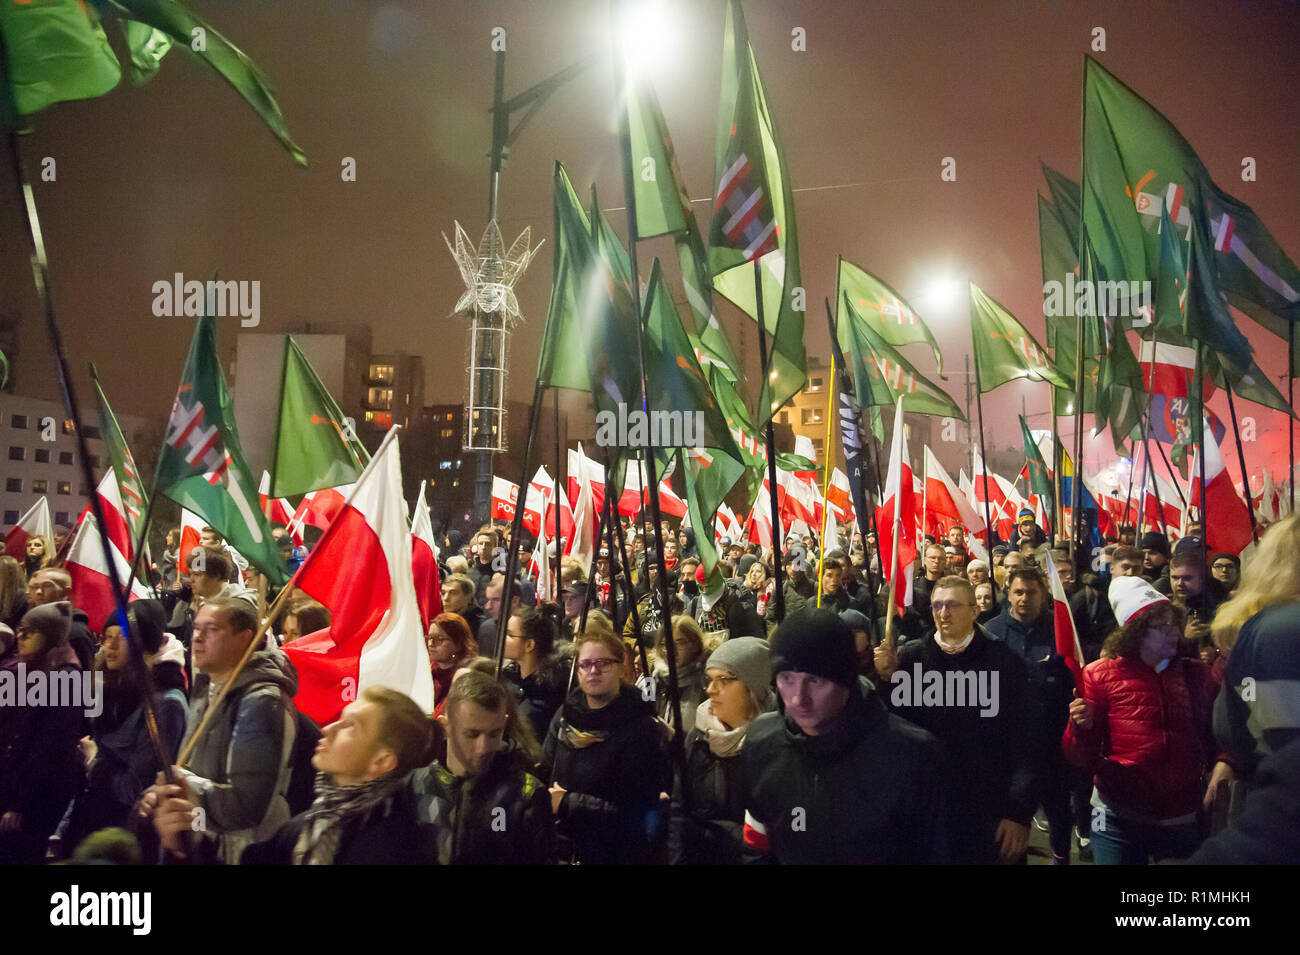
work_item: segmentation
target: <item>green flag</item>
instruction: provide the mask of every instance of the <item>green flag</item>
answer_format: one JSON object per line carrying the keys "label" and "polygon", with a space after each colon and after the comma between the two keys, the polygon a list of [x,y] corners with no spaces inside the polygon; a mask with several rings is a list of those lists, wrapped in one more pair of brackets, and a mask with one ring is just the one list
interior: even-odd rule
{"label": "green flag", "polygon": [[143,23],[129,20],[122,23],[130,56],[131,75],[133,82],[139,85],[147,82],[158,72],[163,58],[172,46],[172,38],[162,31]]}
{"label": "green flag", "polygon": [[1121,281],[1152,281],[1158,276],[1161,253],[1160,222],[1163,209],[1180,231],[1186,230],[1194,239],[1188,256],[1194,271],[1186,322],[1197,327],[1199,339],[1211,344],[1232,375],[1244,374],[1251,360],[1252,347],[1233,321],[1223,297],[1274,333],[1285,337],[1287,322],[1300,317],[1300,273],[1250,208],[1217,188],[1188,142],[1165,117],[1091,58],[1085,59],[1083,220],[1095,243],[1103,278]]}
{"label": "green flag", "polygon": [[806,384],[806,353],[804,343],[805,292],[801,282],[793,198],[786,165],[747,34],[739,0],[732,0],[728,7],[723,55],[722,90],[716,132],[714,210],[708,238],[710,264],[715,289],[751,317],[758,319],[756,280],[750,263],[758,262],[766,332],[771,336],[768,367],[764,368],[755,424],[764,425]]}
{"label": "green flag", "polygon": [[[718,557],[712,532],[713,520],[718,507],[746,470],[720,406],[714,398],[662,278],[658,259],[653,264],[646,296],[646,370],[648,397],[652,416],[663,414],[671,422],[671,415],[680,414],[684,419],[678,432],[683,440],[664,445],[681,449],[685,467],[688,508],[692,525],[697,528],[696,541],[707,577],[705,593],[717,593],[724,580],[717,568]],[[686,427],[692,419],[699,425]]]}
{"label": "green flag", "polygon": [[343,413],[291,335],[285,337],[280,401],[272,460],[271,497],[286,497],[353,483],[358,479],[371,457],[352,432]]}
{"label": "green flag", "polygon": [[289,579],[286,568],[271,535],[269,523],[258,507],[258,490],[239,445],[230,398],[216,352],[215,321],[210,312],[198,320],[161,449],[155,477],[156,491],[195,513],[221,534],[228,543],[277,585]]}
{"label": "green flag", "polygon": [[1104,396],[1105,408],[1099,408],[1098,414],[1105,417],[1109,425],[1116,453],[1126,458],[1125,445],[1136,437],[1141,438],[1141,419],[1146,403],[1146,393],[1142,380],[1141,370],[1124,330],[1118,323],[1112,326],[1110,346],[1101,367],[1099,395]]}
{"label": "green flag", "polygon": [[[1077,345],[1079,321],[1074,303],[1078,272],[1077,233],[1072,234],[1055,202],[1038,196],[1040,250],[1040,266],[1043,279],[1044,309],[1047,348],[1051,351],[1053,366],[1064,379],[1072,380],[1077,373]],[[1098,355],[1085,353],[1084,360],[1084,413],[1095,413],[1099,370]],[[1076,389],[1054,386],[1052,390],[1055,415],[1073,416]],[[1056,178],[1069,184],[1069,180],[1056,174]],[[1066,308],[1067,297],[1071,302],[1071,307]]]}
{"label": "green flag", "polygon": [[1048,467],[1037,444],[1034,440],[1023,415],[1019,416],[1021,426],[1029,487],[1032,493],[1045,502],[1046,514],[1054,516],[1056,512],[1053,486]]}
{"label": "green flag", "polygon": [[840,347],[847,347],[846,330],[848,326],[845,309],[851,305],[861,321],[865,322],[881,339],[890,345],[898,346],[914,343],[928,343],[933,351],[938,373],[942,378],[943,363],[941,351],[932,333],[912,307],[891,286],[840,256],[837,260],[837,286],[841,294],[837,327],[840,331]]}
{"label": "green flag", "polygon": [[1054,368],[1045,351],[1023,326],[1002,306],[971,282],[970,287],[971,323],[974,357],[981,392],[987,392],[1010,381],[1022,378],[1048,381],[1060,388],[1073,388],[1071,381]]}
{"label": "green flag", "polygon": [[113,89],[120,80],[120,67],[93,8],[75,0],[33,0],[24,4],[7,0],[0,5],[0,27],[8,58],[9,80],[15,109],[21,115],[32,114],[58,102],[98,97]]}
{"label": "green flag", "polygon": [[629,91],[627,108],[628,112],[637,218],[637,236],[642,239],[667,234],[683,234],[691,217],[689,197],[685,191],[676,156],[658,101],[648,81],[642,77]]}
{"label": "green flag", "polygon": [[133,544],[139,539],[148,505],[148,499],[131,452],[98,378],[96,370],[92,362],[91,375],[97,395],[101,435],[118,484]]}
{"label": "green flag", "polygon": [[1069,234],[1075,238],[1077,255],[1077,239],[1081,230],[1081,186],[1058,171],[1040,162],[1043,175],[1048,185],[1051,198],[1051,204]]}
{"label": "green flag", "polygon": [[[846,359],[853,362],[852,369],[860,406],[896,405],[901,396],[904,411],[942,416],[950,416],[965,422],[966,418],[952,398],[918,373],[912,365],[874,329],[874,323],[863,316],[854,306],[845,291],[841,302],[844,325],[848,328]],[[846,337],[837,325],[837,338]]]}

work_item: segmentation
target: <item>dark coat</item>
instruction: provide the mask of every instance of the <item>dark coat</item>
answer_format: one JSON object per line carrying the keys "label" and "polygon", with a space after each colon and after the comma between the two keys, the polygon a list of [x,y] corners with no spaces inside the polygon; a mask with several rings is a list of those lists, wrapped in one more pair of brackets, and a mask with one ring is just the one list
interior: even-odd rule
{"label": "dark coat", "polygon": [[[946,654],[932,638],[908,642],[900,648],[895,682],[881,690],[894,712],[934,734],[945,746],[951,778],[960,781],[961,797],[950,806],[955,859],[967,863],[996,862],[995,832],[999,820],[1006,819],[1028,826],[1039,802],[1028,706],[1028,681],[1024,662],[1006,646],[977,626],[971,642],[960,654]],[[946,706],[914,705],[913,682],[917,663],[922,673],[962,671],[997,673],[998,684],[987,683],[996,713],[983,711],[975,699],[960,705],[945,699]]]}
{"label": "dark coat", "polygon": [[477,777],[457,777],[448,770],[443,759],[413,772],[410,786],[415,798],[423,855],[439,864],[499,865],[508,864],[541,865],[555,861],[554,821],[547,787],[528,771],[526,758],[513,749],[498,754],[485,774]]}
{"label": "dark coat", "polygon": [[[1300,727],[1294,717],[1295,709],[1277,706],[1270,713],[1267,701],[1291,698],[1300,682],[1300,642],[1295,638],[1300,631],[1300,603],[1288,603],[1264,609],[1248,620],[1241,628],[1231,653],[1214,709],[1213,726],[1218,745],[1229,752],[1247,773],[1252,772],[1258,760],[1281,749],[1300,736]],[[1254,692],[1244,699],[1242,690],[1248,677],[1253,681]]]}
{"label": "dark coat", "polygon": [[719,757],[711,751],[706,737],[697,729],[693,729],[686,742],[686,778],[690,788],[688,794],[683,793],[680,779],[674,786],[669,834],[668,863],[673,864],[740,864],[743,860],[743,826],[745,810],[745,793],[743,771],[740,755]]}
{"label": "dark coat", "polygon": [[[415,811],[415,801],[408,786],[402,786],[397,790],[391,801],[364,817],[356,816],[344,822],[344,831],[333,861],[333,865],[425,865],[433,860],[422,853]],[[239,865],[292,865],[294,849],[302,830],[306,816],[299,814],[281,825],[268,840],[244,847],[239,859]]]}
{"label": "dark coat", "polygon": [[670,790],[671,776],[662,724],[654,719],[654,707],[635,688],[624,685],[619,697],[601,709],[591,710],[581,688],[574,690],[553,719],[544,745],[543,766],[546,775],[566,790],[558,815],[561,835],[571,839],[579,862],[600,864],[644,864],[654,861],[656,847],[662,837],[664,828],[659,809],[659,794]]}
{"label": "dark coat", "polygon": [[1030,690],[1030,726],[1038,728],[1033,738],[1045,766],[1059,764],[1060,742],[1068,717],[1068,708],[1074,692],[1074,679],[1063,657],[1056,653],[1054,619],[1049,609],[1030,624],[1022,623],[1012,616],[1010,606],[1006,605],[998,616],[983,626],[989,635],[1004,642],[1026,664]]}
{"label": "dark coat", "polygon": [[1252,781],[1252,788],[1240,813],[1226,829],[1206,841],[1188,861],[1192,864],[1221,865],[1269,864],[1274,865],[1300,865],[1300,739],[1293,739],[1261,763]]}
{"label": "dark coat", "polygon": [[941,745],[932,734],[887,711],[866,681],[860,679],[840,720],[828,733],[810,738],[783,712],[761,714],[751,723],[741,755],[746,801],[745,839],[747,861],[792,864],[896,864],[949,862],[949,842]]}

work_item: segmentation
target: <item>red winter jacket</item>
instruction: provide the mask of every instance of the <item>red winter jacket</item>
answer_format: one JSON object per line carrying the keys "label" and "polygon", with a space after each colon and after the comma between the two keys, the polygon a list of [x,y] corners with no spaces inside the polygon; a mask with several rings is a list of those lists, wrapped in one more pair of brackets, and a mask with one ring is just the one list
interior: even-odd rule
{"label": "red winter jacket", "polygon": [[1068,723],[1062,743],[1067,760],[1095,773],[1096,787],[1108,806],[1119,814],[1132,813],[1151,819],[1170,819],[1197,811],[1204,794],[1203,774],[1209,769],[1212,750],[1211,716],[1216,687],[1209,668],[1197,659],[1177,658],[1160,674],[1137,658],[1102,658],[1082,670],[1082,697],[1093,707],[1094,721],[1090,731]]}

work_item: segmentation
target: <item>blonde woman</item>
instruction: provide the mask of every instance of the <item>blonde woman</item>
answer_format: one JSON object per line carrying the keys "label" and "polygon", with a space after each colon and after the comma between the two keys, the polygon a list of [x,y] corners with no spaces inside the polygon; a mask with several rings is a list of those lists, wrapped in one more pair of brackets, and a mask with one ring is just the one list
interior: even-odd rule
{"label": "blonde woman", "polygon": [[29,578],[37,571],[52,565],[56,551],[49,539],[43,535],[37,534],[29,537],[26,542],[24,570]]}
{"label": "blonde woman", "polygon": [[1215,704],[1213,725],[1217,741],[1250,776],[1260,760],[1300,736],[1300,600],[1300,515],[1293,515],[1269,528],[1260,542],[1254,558],[1245,568],[1236,595],[1219,608],[1211,628],[1216,647],[1227,657],[1221,689]]}
{"label": "blonde woman", "polygon": [[[675,648],[677,684],[680,692],[680,706],[685,735],[689,735],[695,724],[696,711],[702,702],[707,699],[705,665],[708,654],[705,645],[705,636],[699,625],[690,616],[681,615],[673,617],[672,636]],[[655,697],[659,717],[672,726],[672,711],[667,653],[661,630],[656,652],[657,659],[654,665]]]}

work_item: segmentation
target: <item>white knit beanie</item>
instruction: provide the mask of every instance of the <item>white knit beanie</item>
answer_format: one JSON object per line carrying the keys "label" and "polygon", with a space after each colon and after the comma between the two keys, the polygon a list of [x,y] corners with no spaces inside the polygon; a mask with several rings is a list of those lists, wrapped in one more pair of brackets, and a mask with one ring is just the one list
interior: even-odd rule
{"label": "white knit beanie", "polygon": [[1168,598],[1157,591],[1144,578],[1134,576],[1112,578],[1109,588],[1108,597],[1118,624],[1123,626],[1138,613],[1150,606],[1160,602],[1169,603]]}

